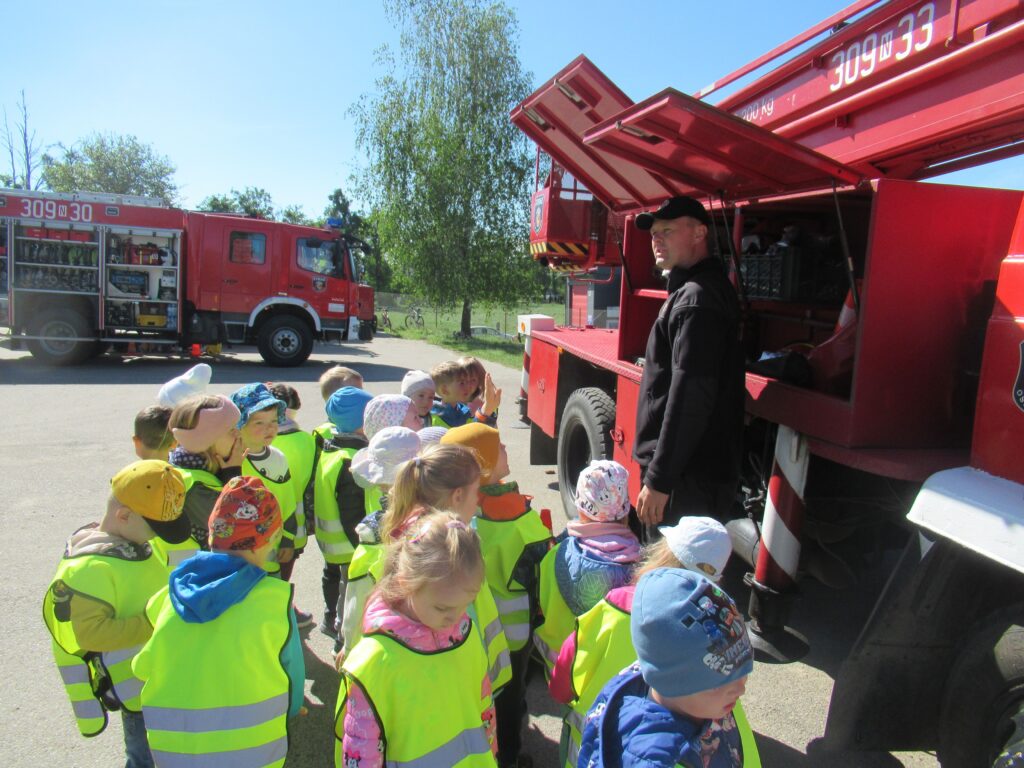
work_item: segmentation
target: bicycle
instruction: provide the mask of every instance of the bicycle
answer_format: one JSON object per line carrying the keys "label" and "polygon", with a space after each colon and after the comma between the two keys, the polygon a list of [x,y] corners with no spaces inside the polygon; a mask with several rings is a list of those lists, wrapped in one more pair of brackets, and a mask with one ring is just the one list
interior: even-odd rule
{"label": "bicycle", "polygon": [[405,324],[406,328],[411,328],[415,326],[423,328],[425,323],[423,314],[421,308],[417,307],[412,307],[408,312],[405,319]]}
{"label": "bicycle", "polygon": [[381,313],[380,324],[381,328],[393,332],[393,324],[389,316],[388,310],[386,307],[382,309]]}

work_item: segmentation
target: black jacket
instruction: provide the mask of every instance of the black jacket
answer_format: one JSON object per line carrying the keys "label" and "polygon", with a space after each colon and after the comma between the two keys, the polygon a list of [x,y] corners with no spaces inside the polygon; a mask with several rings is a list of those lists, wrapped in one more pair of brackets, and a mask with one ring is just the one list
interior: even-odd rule
{"label": "black jacket", "polygon": [[633,456],[644,470],[644,483],[653,489],[668,494],[684,475],[694,473],[708,482],[733,483],[739,474],[745,393],[744,356],[739,342],[740,312],[737,296],[720,260],[710,256],[689,269],[675,268],[669,273],[668,296],[649,335],[637,406],[636,433]]}

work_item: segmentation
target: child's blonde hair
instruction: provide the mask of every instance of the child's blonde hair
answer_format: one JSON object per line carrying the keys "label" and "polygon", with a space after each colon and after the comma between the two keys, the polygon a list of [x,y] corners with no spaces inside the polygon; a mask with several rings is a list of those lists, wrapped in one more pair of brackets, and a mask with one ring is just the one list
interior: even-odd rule
{"label": "child's blonde hair", "polygon": [[395,481],[389,492],[389,504],[381,522],[381,539],[386,542],[390,540],[391,532],[401,527],[415,511],[425,506],[441,509],[455,490],[468,486],[481,477],[481,469],[474,451],[459,445],[431,445],[416,458],[403,464],[398,470]]}
{"label": "child's blonde hair", "polygon": [[630,583],[636,585],[644,574],[659,568],[683,568],[684,566],[673,553],[669,547],[667,539],[662,538],[644,548],[641,560],[633,572]]}
{"label": "child's blonde hair", "polygon": [[363,378],[361,374],[353,369],[342,366],[333,366],[323,373],[318,381],[323,398],[326,403],[332,394],[343,387],[350,386],[362,388],[363,384]]}
{"label": "child's blonde hair", "polygon": [[449,512],[438,512],[428,515],[401,538],[387,547],[382,578],[376,587],[381,597],[391,608],[398,608],[411,596],[430,583],[447,582],[466,576],[482,582],[484,575],[484,566],[479,539],[475,531]]}
{"label": "child's blonde hair", "polygon": [[455,383],[461,378],[466,375],[466,371],[463,365],[459,361],[451,360],[439,364],[430,370],[430,375],[433,380],[435,385],[435,389],[440,390],[441,387]]}
{"label": "child's blonde hair", "polygon": [[476,378],[477,382],[477,388],[468,396],[471,401],[482,396],[486,374],[486,370],[480,360],[473,356],[463,356],[457,361],[463,368],[464,372],[468,375]]}
{"label": "child's blonde hair", "polygon": [[[168,420],[167,427],[168,432],[174,429],[193,430],[198,425],[200,411],[207,409],[217,409],[222,407],[223,403],[218,397],[210,395],[197,395],[187,399],[173,409]],[[201,454],[206,460],[206,469],[214,473],[221,469],[221,462],[212,446]]]}

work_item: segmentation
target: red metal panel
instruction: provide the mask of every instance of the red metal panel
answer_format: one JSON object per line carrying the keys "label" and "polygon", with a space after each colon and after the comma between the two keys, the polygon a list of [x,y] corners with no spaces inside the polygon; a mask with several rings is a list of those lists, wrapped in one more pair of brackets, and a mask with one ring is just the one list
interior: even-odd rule
{"label": "red metal panel", "polygon": [[[1024,71],[1024,5],[1018,0],[963,0],[953,3],[913,0],[894,0],[867,14],[720,103],[719,107],[875,176],[883,174],[920,178],[931,163],[965,157],[1019,139],[1024,118],[1024,91],[1020,77]],[[777,56],[794,48],[788,44],[777,49]]]}
{"label": "red metal panel", "polygon": [[972,334],[982,331],[983,317],[971,328],[986,281],[995,281],[1003,254],[1007,252],[1021,192],[880,180],[873,207],[851,399],[854,409],[850,446],[896,448],[966,446],[973,402],[969,387]]}
{"label": "red metal panel", "polygon": [[1024,207],[1022,207],[1008,257],[1001,265],[995,308],[988,326],[973,437],[971,464],[986,471],[1024,484],[1024,419]]}
{"label": "red metal panel", "polygon": [[583,138],[585,144],[614,158],[646,168],[660,181],[639,189],[642,206],[652,206],[664,200],[664,183],[671,184],[672,193],[700,196],[722,192],[730,200],[827,187],[835,181],[841,184],[856,184],[862,176],[830,159],[678,91],[668,89],[623,111],[587,131]]}
{"label": "red metal panel", "polygon": [[527,406],[528,410],[528,418],[550,437],[556,437],[555,431],[560,350],[557,345],[541,338],[541,334],[535,332],[532,336],[531,364]]}
{"label": "red metal panel", "polygon": [[53,195],[43,196],[5,194],[0,197],[0,217],[6,217],[67,222],[74,224],[124,226],[179,230],[184,228],[184,212],[178,209],[150,206],[137,206],[75,200],[73,195],[67,195],[67,199],[56,199]]}
{"label": "red metal panel", "polygon": [[639,390],[639,381],[619,375],[617,383],[616,400],[616,430],[613,434],[613,459],[623,465],[629,471],[628,490],[631,501],[635,505],[641,487],[640,468],[632,458],[632,450],[635,440],[635,423]]}
{"label": "red metal panel", "polygon": [[746,409],[748,413],[775,423],[787,425],[806,435],[841,445],[849,445],[852,417],[852,408],[846,400],[788,384],[748,372],[746,376],[747,394]]}
{"label": "red metal panel", "polygon": [[[637,365],[619,359],[617,355],[619,335],[618,329],[590,328],[586,329],[561,327],[551,331],[534,332],[532,337],[535,341],[539,339],[562,350],[566,353],[595,365],[600,368],[611,371],[618,376],[639,382],[642,371]],[[533,368],[531,366],[531,387]]]}
{"label": "red metal panel", "polygon": [[[584,56],[579,56],[544,85],[511,111],[511,120],[539,146],[559,163],[569,169],[605,205],[614,210],[638,207],[638,188],[659,183],[643,168],[610,162],[608,158],[583,145],[581,137],[587,129],[631,105],[632,101]],[[671,195],[668,186],[662,188],[662,198]]]}

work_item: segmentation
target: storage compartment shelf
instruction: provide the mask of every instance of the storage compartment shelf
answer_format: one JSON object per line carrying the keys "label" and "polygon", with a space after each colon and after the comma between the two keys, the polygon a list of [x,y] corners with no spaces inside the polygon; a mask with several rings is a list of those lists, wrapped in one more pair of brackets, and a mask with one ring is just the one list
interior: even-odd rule
{"label": "storage compartment shelf", "polygon": [[84,266],[69,264],[38,262],[31,262],[17,261],[14,265],[33,268],[38,267],[62,269],[87,270],[95,271],[99,269],[95,266]]}
{"label": "storage compartment shelf", "polygon": [[14,240],[35,243],[49,243],[98,248],[98,243],[90,240],[76,240],[66,239],[44,238],[17,236]]}
{"label": "storage compartment shelf", "polygon": [[23,288],[15,286],[14,289],[15,292],[40,293],[60,294],[92,296],[97,296],[100,294],[96,291],[74,291],[51,289]]}

